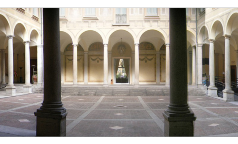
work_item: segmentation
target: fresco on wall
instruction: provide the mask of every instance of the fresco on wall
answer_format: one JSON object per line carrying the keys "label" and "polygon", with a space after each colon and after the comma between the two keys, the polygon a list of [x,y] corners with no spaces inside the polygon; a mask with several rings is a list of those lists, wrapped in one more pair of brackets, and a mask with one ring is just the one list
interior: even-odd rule
{"label": "fresco on wall", "polygon": [[152,43],[147,42],[143,42],[139,44],[139,50],[155,50],[155,49]]}
{"label": "fresco on wall", "polygon": [[102,43],[100,42],[96,42],[92,44],[91,44],[89,48],[89,51],[103,51],[104,49],[104,47]]}

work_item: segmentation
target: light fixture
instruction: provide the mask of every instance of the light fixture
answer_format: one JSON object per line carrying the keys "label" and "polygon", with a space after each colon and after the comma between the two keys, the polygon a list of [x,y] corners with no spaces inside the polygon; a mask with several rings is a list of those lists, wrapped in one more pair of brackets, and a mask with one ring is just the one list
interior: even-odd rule
{"label": "light fixture", "polygon": [[124,44],[122,42],[122,37],[121,39],[121,43],[118,47],[118,53],[119,51],[120,55],[123,55],[125,52],[126,48]]}

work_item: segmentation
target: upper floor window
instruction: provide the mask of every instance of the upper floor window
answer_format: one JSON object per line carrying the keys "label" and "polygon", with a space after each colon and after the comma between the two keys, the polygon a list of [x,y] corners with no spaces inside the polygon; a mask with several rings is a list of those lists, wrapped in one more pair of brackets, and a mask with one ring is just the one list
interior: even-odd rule
{"label": "upper floor window", "polygon": [[65,15],[65,8],[60,8],[60,17],[64,17]]}
{"label": "upper floor window", "polygon": [[127,9],[125,8],[116,8],[116,23],[119,24],[123,24],[127,23]]}
{"label": "upper floor window", "polygon": [[37,17],[38,17],[38,8],[33,8],[33,15]]}
{"label": "upper floor window", "polygon": [[157,8],[147,8],[147,16],[158,16]]}
{"label": "upper floor window", "polygon": [[143,8],[130,8],[130,15],[142,15],[143,13]]}
{"label": "upper floor window", "polygon": [[165,15],[166,13],[166,9],[165,8],[161,8],[161,15]]}
{"label": "upper floor window", "polygon": [[96,16],[96,8],[85,8],[85,16]]}

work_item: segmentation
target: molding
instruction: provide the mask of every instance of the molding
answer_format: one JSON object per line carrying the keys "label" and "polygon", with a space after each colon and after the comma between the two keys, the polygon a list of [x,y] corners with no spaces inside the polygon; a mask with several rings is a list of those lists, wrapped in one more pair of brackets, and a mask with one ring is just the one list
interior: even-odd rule
{"label": "molding", "polygon": [[130,26],[130,24],[128,23],[124,24],[112,24],[112,26]]}

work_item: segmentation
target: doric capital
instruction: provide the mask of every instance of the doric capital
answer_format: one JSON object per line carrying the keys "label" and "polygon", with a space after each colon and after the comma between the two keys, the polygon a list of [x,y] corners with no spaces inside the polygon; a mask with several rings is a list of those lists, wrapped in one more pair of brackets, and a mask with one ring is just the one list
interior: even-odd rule
{"label": "doric capital", "polygon": [[7,35],[8,38],[11,39],[16,36],[12,35]]}
{"label": "doric capital", "polygon": [[224,35],[225,39],[230,39],[231,37],[231,35],[225,35],[227,34]]}
{"label": "doric capital", "polygon": [[106,46],[109,44],[105,43],[102,45]]}
{"label": "doric capital", "polygon": [[74,46],[78,46],[78,44],[71,44]]}
{"label": "doric capital", "polygon": [[135,46],[138,46],[139,44],[140,43],[135,43]]}
{"label": "doric capital", "polygon": [[43,48],[43,44],[39,44],[38,43],[37,48],[40,47],[38,48]]}
{"label": "doric capital", "polygon": [[194,48],[196,48],[196,45],[191,46]]}
{"label": "doric capital", "polygon": [[165,43],[165,44],[167,48],[170,44],[169,43]]}
{"label": "doric capital", "polygon": [[84,51],[84,54],[88,54],[88,51]]}
{"label": "doric capital", "polygon": [[30,41],[26,40],[28,41],[22,41],[26,44],[27,43],[30,43]]}
{"label": "doric capital", "polygon": [[203,45],[203,43],[198,43],[197,45],[198,47],[202,47]]}
{"label": "doric capital", "polygon": [[214,43],[215,40],[213,39],[209,39],[210,44],[211,43]]}

